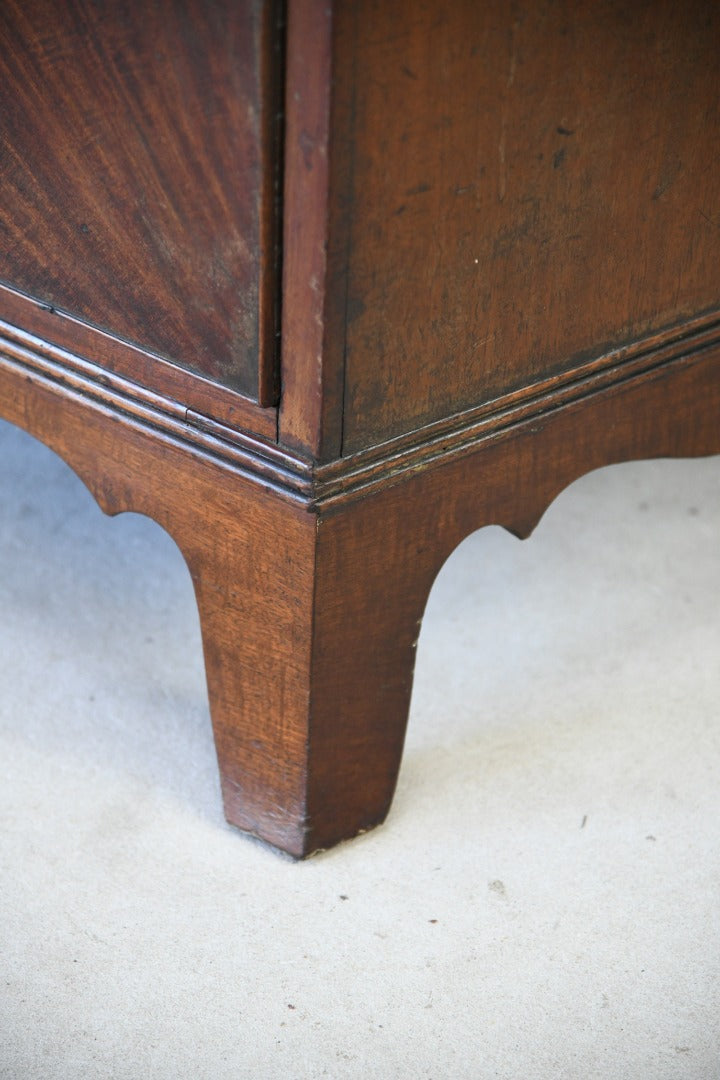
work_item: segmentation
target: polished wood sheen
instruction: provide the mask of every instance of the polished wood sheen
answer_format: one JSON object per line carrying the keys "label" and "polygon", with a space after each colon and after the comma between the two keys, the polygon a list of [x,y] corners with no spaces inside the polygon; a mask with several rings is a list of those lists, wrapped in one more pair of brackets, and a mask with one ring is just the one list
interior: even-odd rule
{"label": "polished wood sheen", "polygon": [[46,442],[76,470],[108,513],[130,510],[150,515],[174,537],[190,568],[200,613],[211,712],[227,819],[299,858],[382,822],[390,805],[402,754],[418,635],[429,590],[442,564],[469,532],[492,523],[527,537],[558,492],[589,470],[636,458],[720,454],[720,198],[718,80],[720,18],[710,0],[531,2],[288,0],[287,4],[153,0],[145,7],[80,0],[11,0],[0,8],[3,154],[0,198],[0,414]]}
{"label": "polished wood sheen", "polygon": [[275,129],[279,82],[274,5],[253,0],[148,0],[141,5],[107,0],[4,0],[0,7],[0,178],[4,202],[0,226],[0,279],[57,310],[70,314],[267,404],[275,394]]}

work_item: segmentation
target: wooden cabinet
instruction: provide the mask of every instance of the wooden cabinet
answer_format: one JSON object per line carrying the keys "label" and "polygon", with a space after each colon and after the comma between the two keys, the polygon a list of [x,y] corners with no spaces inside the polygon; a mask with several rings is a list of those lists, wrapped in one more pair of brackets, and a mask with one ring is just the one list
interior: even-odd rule
{"label": "wooden cabinet", "polygon": [[470,531],[493,522],[526,536],[559,490],[589,469],[634,457],[720,453],[720,69],[720,16],[710,0],[546,3],[271,0],[7,1],[0,15],[0,413],[49,444],[71,464],[110,514],[129,509],[151,515],[173,535],[188,561],[200,609],[213,722],[228,820],[297,856],[330,845],[384,819],[401,757],[419,625],[430,586],[445,558]]}

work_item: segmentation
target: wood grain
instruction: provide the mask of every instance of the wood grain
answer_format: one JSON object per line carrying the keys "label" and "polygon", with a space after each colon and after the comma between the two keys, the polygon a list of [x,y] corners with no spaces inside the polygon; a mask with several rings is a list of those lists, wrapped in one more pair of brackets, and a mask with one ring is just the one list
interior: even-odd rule
{"label": "wood grain", "polygon": [[720,453],[720,346],[716,344],[664,362],[482,438],[464,454],[403,472],[390,483],[327,506],[287,488],[280,468],[274,481],[223,455],[222,439],[213,453],[211,432],[204,446],[183,437],[180,427],[162,429],[148,411],[130,414],[67,383],[44,367],[44,357],[0,351],[0,399],[3,415],[45,442],[75,468],[108,514],[129,510],[148,514],[173,536],[188,562],[200,610],[211,710],[227,817],[231,822],[299,858],[381,822],[389,808],[401,759],[419,627],[431,584],[447,556],[472,530],[496,523],[526,537],[559,491],[589,469],[634,458]]}
{"label": "wood grain", "polygon": [[287,43],[283,215],[282,394],[279,427],[280,440],[318,460],[329,460],[338,455],[341,448],[344,362],[344,333],[351,146],[347,115],[354,89],[337,78],[335,66],[342,61],[335,48],[335,7],[321,0],[289,0],[287,7]]}
{"label": "wood grain", "polygon": [[[124,0],[9,0],[0,6],[0,280],[0,414],[46,442],[76,470],[108,513],[131,510],[151,516],[173,536],[188,562],[200,611],[212,719],[227,817],[240,827],[299,858],[379,823],[388,811],[402,754],[418,633],[431,582],[454,547],[475,529],[494,523],[526,537],[559,491],[590,469],[637,458],[720,454],[720,326],[717,138],[720,15],[710,0],[564,3],[378,0],[289,0],[285,62],[276,5],[255,0],[150,0],[141,11]],[[278,234],[279,162],[284,156],[283,294],[273,293]],[[269,338],[282,328],[282,401],[264,410],[278,391]],[[283,153],[276,137],[281,63],[287,77]]]}
{"label": "wood grain", "polygon": [[720,347],[678,360],[511,428],[498,437],[485,440],[464,456],[404,474],[397,482],[320,514],[312,684],[311,748],[307,797],[308,843],[325,847],[387,814],[397,778],[410,702],[417,639],[429,591],[440,568],[458,544],[479,527],[497,523],[521,538],[528,537],[551,502],[566,486],[590,470],[612,463],[663,456],[694,456],[720,452]]}
{"label": "wood grain", "polygon": [[146,392],[162,397],[169,408],[178,407],[244,432],[256,434],[276,443],[277,435],[277,409],[262,408],[255,402],[205,377],[181,368],[142,348],[128,344],[73,317],[41,303],[0,284],[0,311],[3,321],[44,342],[50,351],[58,348],[95,366],[99,372],[116,375],[133,383],[133,388],[127,392],[141,396]]}
{"label": "wood grain", "polygon": [[275,216],[276,111],[269,87],[277,83],[274,4],[257,0],[184,0],[150,0],[141,7],[101,0],[6,0],[0,7],[0,119],[2,202],[0,221],[0,280],[43,302],[268,405],[275,395]]}
{"label": "wood grain", "polygon": [[621,2],[584,0],[572,4],[461,0],[449,5],[436,0],[363,0],[337,6],[337,95],[347,95],[346,82],[354,82],[352,186],[345,349],[344,454],[507,394],[531,381],[569,369],[602,352],[719,306],[720,223],[717,218],[720,129],[720,11],[710,0]]}

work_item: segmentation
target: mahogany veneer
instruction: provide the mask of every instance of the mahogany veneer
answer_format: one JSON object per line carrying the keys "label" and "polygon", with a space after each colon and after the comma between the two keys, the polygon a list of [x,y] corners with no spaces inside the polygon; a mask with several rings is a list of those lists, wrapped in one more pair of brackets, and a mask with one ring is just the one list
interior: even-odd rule
{"label": "mahogany veneer", "polygon": [[50,445],[78,472],[108,514],[130,509],[150,515],[173,535],[190,567],[200,611],[211,709],[228,820],[299,857],[381,822],[391,800],[401,756],[419,627],[428,592],[441,564],[467,533],[492,522],[526,537],[559,490],[590,469],[632,458],[720,453],[720,173],[718,169],[720,16],[710,0],[576,3],[305,0],[150,0],[142,6],[105,0],[8,0],[0,9],[0,413]]}

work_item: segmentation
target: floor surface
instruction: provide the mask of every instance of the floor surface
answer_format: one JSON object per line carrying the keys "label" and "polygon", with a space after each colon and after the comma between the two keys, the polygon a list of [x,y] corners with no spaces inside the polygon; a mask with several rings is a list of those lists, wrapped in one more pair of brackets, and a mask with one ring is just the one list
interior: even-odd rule
{"label": "floor surface", "polygon": [[222,818],[204,682],[198,624],[188,571],[172,541],[152,522],[132,515],[105,519],[77,477],[46,449],[9,426],[0,427],[0,1077],[9,1079],[354,1078],[548,1080],[707,1080],[720,1078],[720,460],[629,464],[590,474],[560,495],[527,543],[490,528],[464,542],[443,569],[430,598],[421,636],[407,748],[395,803],[385,827],[298,865],[230,829]]}

